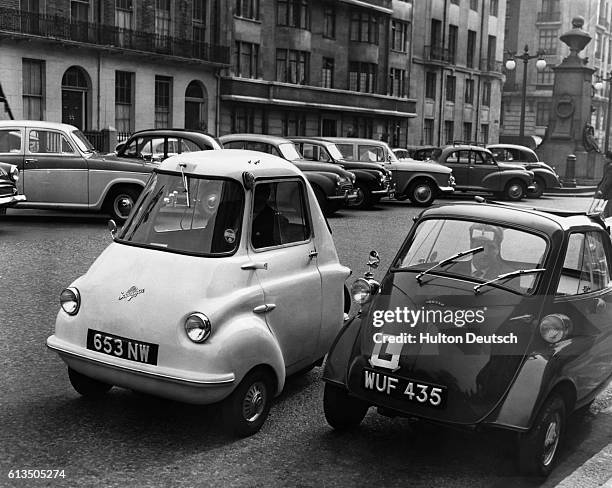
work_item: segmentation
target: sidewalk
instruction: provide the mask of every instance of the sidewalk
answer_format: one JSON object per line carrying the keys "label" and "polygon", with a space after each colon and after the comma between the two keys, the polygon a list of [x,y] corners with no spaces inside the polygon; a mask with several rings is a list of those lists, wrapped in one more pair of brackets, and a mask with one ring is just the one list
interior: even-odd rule
{"label": "sidewalk", "polygon": [[582,197],[591,196],[596,192],[596,186],[586,186],[578,185],[575,187],[566,187],[548,190],[544,194],[551,195],[576,196],[584,196]]}
{"label": "sidewalk", "polygon": [[555,488],[612,488],[612,442],[588,460],[571,474],[561,481]]}

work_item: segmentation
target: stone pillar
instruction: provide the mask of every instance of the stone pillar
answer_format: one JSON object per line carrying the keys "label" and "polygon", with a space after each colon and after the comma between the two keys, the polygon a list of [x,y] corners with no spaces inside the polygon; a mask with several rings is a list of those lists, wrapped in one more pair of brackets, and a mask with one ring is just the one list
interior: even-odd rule
{"label": "stone pillar", "polygon": [[107,153],[114,152],[117,144],[117,132],[115,128],[111,126],[107,127],[109,128],[102,129],[103,141],[103,145],[102,152]]}

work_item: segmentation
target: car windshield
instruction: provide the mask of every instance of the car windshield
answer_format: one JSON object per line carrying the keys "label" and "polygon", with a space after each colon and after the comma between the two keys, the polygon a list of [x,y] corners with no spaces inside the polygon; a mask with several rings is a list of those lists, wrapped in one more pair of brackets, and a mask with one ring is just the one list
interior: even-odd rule
{"label": "car windshield", "polygon": [[177,174],[154,173],[148,183],[134,210],[118,235],[117,241],[177,252],[207,256],[224,255],[234,252],[239,244],[242,216],[244,205],[244,193],[241,185],[233,180]]}
{"label": "car windshield", "polygon": [[88,153],[91,152],[95,152],[95,148],[83,133],[79,130],[73,130],[72,133],[74,141],[82,152]]}
{"label": "car windshield", "polygon": [[[530,270],[544,267],[547,253],[547,241],[541,236],[502,225],[485,223],[469,220],[441,219],[427,219],[420,222],[409,245],[403,249],[393,267],[394,271],[413,271],[417,273],[431,268],[454,255],[479,247],[483,248],[482,252],[470,253],[432,270],[430,274],[442,273],[462,276],[484,281],[493,279],[500,275],[520,270]],[[500,286],[522,294],[533,293],[542,273],[531,273],[496,282],[496,286]]]}
{"label": "car windshield", "polygon": [[278,148],[283,158],[287,160],[292,161],[300,159],[303,159],[299,152],[295,147],[293,143],[280,143]]}
{"label": "car windshield", "polygon": [[339,160],[344,159],[343,155],[339,148],[334,144],[330,144],[325,146],[329,153],[331,157],[335,160]]}

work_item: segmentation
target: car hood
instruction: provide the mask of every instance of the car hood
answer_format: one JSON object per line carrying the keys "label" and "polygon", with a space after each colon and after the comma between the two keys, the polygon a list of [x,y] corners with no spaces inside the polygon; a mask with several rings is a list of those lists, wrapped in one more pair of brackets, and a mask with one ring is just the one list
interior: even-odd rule
{"label": "car hood", "polygon": [[160,164],[157,162],[149,162],[137,159],[129,158],[123,158],[114,153],[103,154],[99,153],[95,153],[87,160],[90,168],[100,167],[106,169],[113,169],[129,171],[135,171],[150,172]]}
{"label": "car hood", "polygon": [[333,173],[342,176],[346,178],[351,179],[351,173],[348,171],[337,165],[329,163],[325,163],[315,162],[308,160],[302,159],[290,161],[294,164],[303,172],[320,172]]}
{"label": "car hood", "polygon": [[403,171],[422,172],[433,173],[450,174],[453,170],[435,161],[423,161],[411,160],[409,161],[400,161],[389,163],[385,167],[394,171]]}
{"label": "car hood", "polygon": [[516,163],[497,162],[498,166],[501,170],[505,171],[510,170],[524,170],[526,169],[524,165]]}
{"label": "car hood", "polygon": [[[478,295],[473,290],[475,282],[441,276],[428,275],[422,278],[423,285],[418,284],[415,272],[397,272],[388,274],[382,284],[381,292],[375,296],[363,320],[361,336],[355,346],[348,377],[349,389],[373,403],[411,414],[457,424],[474,424],[488,415],[503,398],[523,360],[532,338],[534,328],[534,298],[515,294],[497,287],[484,287]],[[441,410],[374,392],[364,388],[364,368],[372,368],[371,360],[375,347],[374,337],[376,333],[395,335],[406,333],[415,335],[415,344],[403,344],[399,359],[399,368],[395,371],[379,367],[373,369],[379,372],[441,386],[447,389],[446,406]],[[415,322],[411,319],[412,324],[395,320],[382,324],[376,311],[395,311],[399,309],[427,313]],[[496,336],[515,337],[516,344],[492,344],[472,342],[478,338],[490,338]],[[383,345],[378,357],[388,357],[389,350]],[[476,315],[470,316],[471,324],[466,323],[468,309]],[[442,343],[444,337],[457,343]]]}
{"label": "car hood", "polygon": [[370,170],[379,171],[385,173],[386,169],[384,165],[376,163],[372,163],[352,161],[342,160],[338,160],[338,164],[341,164],[345,169],[349,170],[355,169]]}

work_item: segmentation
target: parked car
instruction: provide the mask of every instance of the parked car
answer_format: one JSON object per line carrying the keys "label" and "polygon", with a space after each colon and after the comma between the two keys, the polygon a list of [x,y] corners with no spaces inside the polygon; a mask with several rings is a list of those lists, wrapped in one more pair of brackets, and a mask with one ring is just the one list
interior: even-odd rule
{"label": "parked car", "polygon": [[353,208],[369,208],[382,198],[394,196],[394,186],[392,182],[392,172],[379,163],[370,163],[344,160],[339,150],[335,144],[320,137],[290,137],[303,158],[308,160],[336,164],[353,173],[356,179],[354,186],[357,192],[357,198],[349,204]]}
{"label": "parked car", "polygon": [[528,197],[538,198],[546,191],[557,188],[561,188],[562,184],[559,177],[554,168],[543,162],[539,161],[537,154],[531,149],[524,146],[509,144],[494,144],[486,146],[494,156],[496,161],[506,163],[519,164],[534,173],[534,190],[528,193]]}
{"label": "parked car", "polygon": [[327,139],[335,143],[346,161],[359,161],[379,163],[392,172],[393,182],[395,186],[395,199],[400,200],[410,199],[413,204],[420,206],[427,206],[432,204],[437,196],[452,194],[454,189],[454,178],[452,172],[447,168],[441,165],[426,164],[418,161],[410,161],[400,162],[391,150],[387,143],[377,140],[354,138],[328,137]]}
{"label": "parked car", "polygon": [[[350,292],[361,309],[340,332],[329,352],[323,376],[325,382],[324,411],[329,424],[338,430],[357,426],[372,405],[383,415],[410,417],[467,429],[500,429],[517,433],[519,470],[527,474],[548,475],[555,464],[570,413],[587,411],[591,402],[612,378],[612,333],[611,242],[608,228],[599,217],[561,212],[555,213],[497,205],[467,203],[426,209],[417,219],[380,284],[369,274],[354,283]],[[378,255],[370,257],[370,265],[377,265]],[[494,273],[478,274],[489,269]]]}
{"label": "parked car", "polygon": [[221,143],[213,136],[202,131],[182,129],[147,129],[132,134],[129,139],[117,145],[116,150],[118,156],[122,158],[160,162],[171,156],[187,152],[222,149]]}
{"label": "parked car", "polygon": [[462,191],[484,192],[492,193],[501,198],[517,201],[527,196],[527,191],[534,191],[534,173],[526,169],[521,165],[497,162],[491,152],[483,147],[472,145],[457,144],[444,147],[439,151],[434,153],[435,161],[452,169],[456,184],[455,189]]}
{"label": "parked car", "polygon": [[417,157],[417,156],[425,154],[426,151],[430,151],[436,148],[436,146],[426,145],[418,145],[416,146],[408,146],[404,148],[393,148],[392,151],[400,161],[413,159],[416,160],[426,160],[431,158],[421,157],[423,156]]}
{"label": "parked car", "polygon": [[70,125],[50,122],[22,120],[0,120],[0,141],[7,141],[1,145],[0,161],[17,166],[20,176],[17,187],[19,192],[27,196],[27,201],[18,202],[16,208],[31,208],[69,210],[83,210],[109,213],[115,219],[124,220],[148,179],[154,165],[140,161],[121,159],[114,155],[103,155],[97,152],[81,131]]}
{"label": "parked car", "polygon": [[115,385],[196,405],[223,402],[221,410],[229,429],[242,436],[255,434],[267,417],[272,398],[282,391],[286,377],[320,363],[344,320],[344,282],[351,270],[339,264],[332,236],[312,190],[297,167],[275,156],[249,151],[224,150],[181,154],[168,159],[157,168],[125,225],[118,234],[111,222],[114,240],[86,273],[61,292],[55,332],[46,343],[67,364],[70,383],[84,397],[98,397]]}
{"label": "parked car", "polygon": [[[20,202],[26,201],[26,196],[18,193],[17,184],[19,177],[19,172],[17,166],[10,164],[0,163],[0,216],[6,214],[6,209],[15,205]],[[6,138],[2,138],[2,134],[0,131],[0,152],[2,152],[7,141]]]}
{"label": "parked car", "polygon": [[333,164],[313,162],[304,159],[290,140],[282,137],[258,134],[228,134],[219,138],[225,149],[244,149],[272,154],[291,162],[304,172],[314,191],[320,206],[325,215],[330,215],[357,198],[357,194],[353,186],[355,182],[355,175]]}

